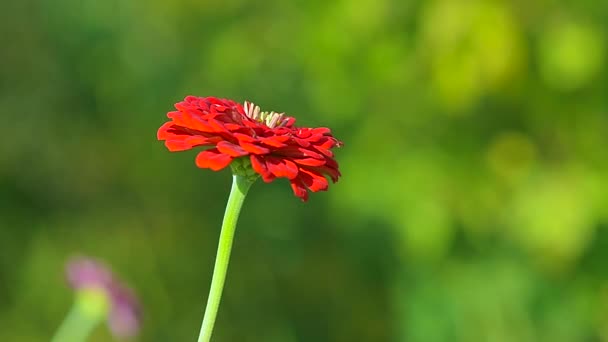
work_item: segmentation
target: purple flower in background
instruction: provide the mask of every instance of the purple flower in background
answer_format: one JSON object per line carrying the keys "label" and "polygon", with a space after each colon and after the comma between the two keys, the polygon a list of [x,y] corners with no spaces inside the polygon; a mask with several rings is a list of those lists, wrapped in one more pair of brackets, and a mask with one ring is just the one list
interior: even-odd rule
{"label": "purple flower in background", "polygon": [[110,271],[109,268],[102,263],[93,259],[84,257],[77,257],[68,262],[66,269],[68,281],[71,287],[78,291],[96,290],[105,294],[109,305],[108,320],[108,324],[113,335],[120,338],[126,338],[136,335],[140,328],[141,314],[140,306],[132,291],[121,283]]}

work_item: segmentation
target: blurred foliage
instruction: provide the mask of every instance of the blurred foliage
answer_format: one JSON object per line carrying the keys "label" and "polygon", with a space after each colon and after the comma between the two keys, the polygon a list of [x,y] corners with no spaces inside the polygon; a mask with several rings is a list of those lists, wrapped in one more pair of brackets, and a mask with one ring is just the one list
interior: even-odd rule
{"label": "blurred foliage", "polygon": [[[194,151],[170,155],[154,136],[172,105],[188,94],[253,100],[264,108],[289,112],[302,125],[329,125],[346,146],[337,152],[344,177],[327,193],[313,194],[309,203],[299,203],[285,182],[253,185],[241,218],[214,340],[224,341],[608,341],[608,160],[606,150],[608,133],[607,2],[551,0],[533,2],[497,0],[361,1],[162,1],[26,0],[1,3],[0,109],[5,127],[0,152],[0,341],[47,341],[70,306],[72,296],[63,279],[63,264],[70,255],[82,253],[104,259],[138,291],[146,311],[141,341],[193,341],[197,334],[208,289],[222,214],[230,183],[229,172],[201,171],[194,166]],[[108,329],[99,329],[92,341],[109,341]]]}

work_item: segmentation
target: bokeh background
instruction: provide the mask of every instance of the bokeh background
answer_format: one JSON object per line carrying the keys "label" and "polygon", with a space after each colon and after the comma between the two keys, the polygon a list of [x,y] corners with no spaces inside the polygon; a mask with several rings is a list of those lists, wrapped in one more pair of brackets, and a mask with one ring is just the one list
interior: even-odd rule
{"label": "bokeh background", "polygon": [[[231,181],[229,170],[216,173],[194,167],[195,152],[168,153],[155,134],[173,104],[189,94],[255,101],[265,109],[283,111],[297,117],[300,125],[330,127],[346,145],[336,153],[344,177],[326,193],[316,193],[305,205],[293,196],[286,181],[255,184],[248,196],[238,228],[227,283],[215,333],[215,341],[608,341],[608,68],[608,1],[590,0],[462,0],[399,1],[395,0],[280,1],[208,0],[145,1],[139,0],[22,0],[0,4],[0,111],[3,125],[0,149],[0,341],[47,341],[71,305],[73,296],[64,281],[63,264],[73,254],[91,255],[109,263],[138,293],[145,309],[143,329],[136,341],[194,341],[202,319],[222,216]],[[99,327],[90,341],[111,341],[107,328]]]}

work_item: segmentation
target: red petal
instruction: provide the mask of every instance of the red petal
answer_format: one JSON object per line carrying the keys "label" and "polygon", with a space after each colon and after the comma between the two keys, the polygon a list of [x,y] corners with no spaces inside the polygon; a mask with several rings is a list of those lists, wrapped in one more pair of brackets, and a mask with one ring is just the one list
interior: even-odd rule
{"label": "red petal", "polygon": [[227,129],[231,131],[235,131],[243,127],[242,125],[233,123],[225,123],[224,125]]}
{"label": "red petal", "polygon": [[312,134],[321,134],[323,135],[332,133],[330,132],[332,131],[328,128],[324,127],[319,127],[317,128],[313,128],[311,131]]}
{"label": "red petal", "polygon": [[213,143],[212,139],[199,135],[193,135],[186,131],[181,131],[181,127],[178,126],[174,126],[172,122],[169,122],[162,125],[157,134],[157,138],[160,140],[165,140],[165,144],[169,151],[181,151],[190,149],[195,146],[208,145],[214,144]]}
{"label": "red petal", "polygon": [[243,156],[249,154],[249,153],[239,146],[226,141],[222,141],[218,143],[217,143],[216,147],[220,152],[228,155],[234,157],[238,157]]}
{"label": "red petal", "polygon": [[327,190],[329,184],[326,178],[321,174],[316,172],[312,172],[308,170],[302,169],[300,172],[300,177],[304,183],[310,190],[314,192]]}
{"label": "red petal", "polygon": [[256,154],[266,154],[270,152],[271,151],[267,148],[263,147],[253,144],[245,142],[239,141],[240,146],[245,150],[248,152]]}
{"label": "red petal", "polygon": [[218,121],[214,119],[209,119],[208,122],[209,126],[211,126],[214,132],[227,132],[228,130]]}
{"label": "red petal", "polygon": [[302,199],[305,203],[308,199],[308,192],[305,186],[299,178],[296,178],[290,181],[291,187],[295,195],[296,196]]}
{"label": "red petal", "polygon": [[297,159],[292,159],[292,161],[296,163],[301,165],[312,166],[320,166],[325,165],[325,160],[312,158],[301,158]]}
{"label": "red petal", "polygon": [[317,159],[324,159],[323,155],[307,149],[301,147],[293,146],[287,146],[289,147],[282,148],[278,150],[273,152],[273,154],[276,154],[289,157],[300,158],[311,157]]}
{"label": "red petal", "polygon": [[333,152],[325,148],[319,146],[315,146],[316,149],[323,154],[328,157],[332,158],[333,156]]}
{"label": "red petal", "polygon": [[334,160],[336,159],[329,158],[326,158],[325,161],[325,165],[329,167],[329,168],[338,169],[339,167],[338,163]]}
{"label": "red petal", "polygon": [[206,150],[199,153],[196,158],[196,165],[200,168],[208,168],[212,170],[217,171],[222,169],[228,166],[231,162],[233,158],[228,155],[220,153],[217,149],[209,149],[211,150]]}
{"label": "red petal", "polygon": [[168,137],[173,135],[168,132],[172,127],[173,127],[174,123],[170,121],[171,122],[167,122],[162,125],[157,132],[157,139],[160,140],[164,140],[168,138]]}
{"label": "red petal", "polygon": [[294,133],[292,128],[282,127],[278,127],[268,131],[270,137],[283,138],[287,138],[283,141],[286,141],[290,139],[293,134]]}
{"label": "red petal", "polygon": [[337,145],[338,145],[338,141],[336,139],[328,137],[322,137],[324,138],[315,144],[316,147],[320,147],[325,149],[329,149]]}
{"label": "red petal", "polygon": [[268,169],[272,174],[278,178],[282,177],[290,179],[297,177],[298,173],[298,169],[297,165],[289,160],[273,157],[266,157],[266,165]]}
{"label": "red petal", "polygon": [[227,108],[226,106],[220,105],[219,104],[215,104],[210,108],[212,111],[219,112],[225,112]]}
{"label": "red petal", "polygon": [[183,151],[191,149],[193,145],[183,140],[165,140],[165,145],[169,151],[174,152]]}
{"label": "red petal", "polygon": [[310,142],[304,139],[296,138],[295,137],[293,138],[296,143],[302,147],[304,147],[305,148],[310,146]]}
{"label": "red petal", "polygon": [[261,124],[256,121],[254,121],[251,119],[248,118],[243,120],[243,123],[246,127],[254,129],[259,128]]}
{"label": "red petal", "polygon": [[315,143],[315,145],[319,144],[319,141],[323,141],[328,138],[327,137],[322,135],[316,134],[314,134],[312,135],[306,139],[308,141],[312,143]]}
{"label": "red petal", "polygon": [[263,179],[266,183],[270,182],[275,179],[274,175],[271,173],[269,171],[264,160],[260,157],[252,154],[250,157],[252,167],[257,173],[261,175]]}
{"label": "red petal", "polygon": [[327,165],[323,165],[325,166],[315,167],[310,167],[309,169],[319,173],[321,174],[325,174],[329,175],[333,182],[337,182],[341,174],[337,168],[328,167]]}
{"label": "red petal", "polygon": [[250,143],[258,141],[254,138],[248,135],[240,133],[235,133],[232,135],[240,141],[238,142],[248,142]]}
{"label": "red petal", "polygon": [[311,135],[310,130],[309,128],[298,128],[294,130],[295,135],[299,138],[304,139],[308,138]]}
{"label": "red petal", "polygon": [[282,127],[291,127],[295,122],[296,121],[295,118],[291,117],[288,117],[284,124],[283,123]]}
{"label": "red petal", "polygon": [[287,146],[284,142],[288,140],[290,138],[286,136],[278,136],[274,137],[260,138],[260,141],[266,145],[279,148]]}
{"label": "red petal", "polygon": [[213,144],[214,143],[216,138],[208,138],[204,136],[200,136],[197,135],[193,136],[186,137],[185,141],[193,146],[197,146],[209,144]]}
{"label": "red petal", "polygon": [[244,109],[240,103],[235,103],[233,108],[240,114],[243,114],[241,115],[245,116],[245,112]]}
{"label": "red petal", "polygon": [[214,97],[207,97],[203,99],[207,100],[210,104],[215,105],[225,105],[229,106],[234,103],[230,100]]}
{"label": "red petal", "polygon": [[195,116],[192,115],[189,110],[184,110],[180,112],[170,112],[166,115],[170,118],[173,119],[173,123],[176,125],[185,127],[203,132],[214,132],[214,130],[206,121],[206,115],[203,117],[200,116],[203,114],[195,113]]}

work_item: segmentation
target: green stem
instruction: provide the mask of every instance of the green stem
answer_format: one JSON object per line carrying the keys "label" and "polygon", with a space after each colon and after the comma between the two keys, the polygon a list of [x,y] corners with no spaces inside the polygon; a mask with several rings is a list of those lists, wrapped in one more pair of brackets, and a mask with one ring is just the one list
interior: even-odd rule
{"label": "green stem", "polygon": [[51,342],[80,342],[85,341],[95,327],[99,324],[103,317],[95,317],[85,314],[77,301],[73,306],[56,332]]}
{"label": "green stem", "polygon": [[249,180],[244,176],[234,175],[232,186],[225,212],[221,230],[216,258],[208,300],[198,340],[198,342],[206,342],[210,341],[224,285],[236,225],[243,202],[248,191],[253,182]]}

